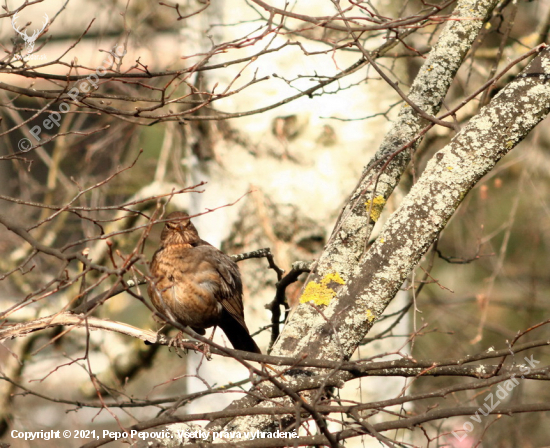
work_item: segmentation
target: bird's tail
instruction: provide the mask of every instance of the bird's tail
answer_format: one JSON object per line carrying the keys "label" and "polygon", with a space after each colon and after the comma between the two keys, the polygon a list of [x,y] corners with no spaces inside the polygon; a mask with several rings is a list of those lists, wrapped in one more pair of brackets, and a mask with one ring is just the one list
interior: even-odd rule
{"label": "bird's tail", "polygon": [[225,309],[219,326],[224,332],[235,349],[245,351],[261,354],[261,351],[253,339],[250,335],[248,330],[244,327],[232,316]]}

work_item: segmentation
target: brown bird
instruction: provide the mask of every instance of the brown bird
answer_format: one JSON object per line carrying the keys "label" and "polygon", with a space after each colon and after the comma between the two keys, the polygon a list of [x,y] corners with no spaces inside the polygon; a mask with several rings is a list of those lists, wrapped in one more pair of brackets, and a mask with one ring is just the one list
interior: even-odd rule
{"label": "brown bird", "polygon": [[169,215],[161,236],[161,245],[154,255],[150,267],[154,280],[148,287],[148,293],[155,308],[161,313],[184,326],[188,326],[201,335],[206,334],[204,329],[214,326],[220,326],[235,349],[258,353],[262,353],[251,336],[245,323],[242,296],[242,284],[239,270],[235,262],[228,256],[200,238],[196,229],[184,212],[174,212]]}

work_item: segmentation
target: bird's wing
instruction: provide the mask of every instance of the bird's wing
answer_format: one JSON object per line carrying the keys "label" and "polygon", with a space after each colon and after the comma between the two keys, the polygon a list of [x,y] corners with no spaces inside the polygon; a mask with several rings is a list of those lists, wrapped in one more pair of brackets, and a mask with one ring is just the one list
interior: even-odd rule
{"label": "bird's wing", "polygon": [[216,292],[217,297],[224,309],[228,311],[230,315],[234,317],[240,325],[247,329],[244,319],[244,312],[242,300],[242,283],[238,267],[232,259],[222,252],[210,245],[203,245],[194,248],[193,251],[200,251],[204,260],[208,261],[212,268],[216,270],[220,277],[219,288]]}

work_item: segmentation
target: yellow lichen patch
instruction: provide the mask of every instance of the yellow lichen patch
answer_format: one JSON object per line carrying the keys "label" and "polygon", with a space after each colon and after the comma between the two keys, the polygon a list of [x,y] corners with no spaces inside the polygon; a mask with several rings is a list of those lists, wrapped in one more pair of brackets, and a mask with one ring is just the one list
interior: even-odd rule
{"label": "yellow lichen patch", "polygon": [[311,281],[307,284],[303,293],[300,299],[300,303],[304,303],[312,301],[317,305],[328,305],[332,299],[336,296],[336,291],[328,286],[331,282],[340,284],[344,284],[345,282],[337,272],[333,272],[325,275],[319,283]]}
{"label": "yellow lichen patch", "polygon": [[317,305],[328,305],[333,297],[336,295],[336,292],[314,281],[310,281],[306,286],[305,290],[300,299],[300,303],[304,303],[312,301]]}
{"label": "yellow lichen patch", "polygon": [[368,200],[365,204],[368,213],[370,209],[370,216],[373,221],[376,222],[379,218],[383,208],[386,202],[383,196],[379,195],[380,196],[375,197],[373,201],[372,202],[372,210],[371,207],[371,200]]}
{"label": "yellow lichen patch", "polygon": [[327,285],[331,282],[334,282],[340,284],[345,284],[345,282],[340,275],[336,272],[331,272],[333,273],[326,274],[322,280],[321,279],[321,284],[326,285]]}
{"label": "yellow lichen patch", "polygon": [[368,322],[373,322],[376,318],[375,316],[370,309],[367,309],[366,316]]}

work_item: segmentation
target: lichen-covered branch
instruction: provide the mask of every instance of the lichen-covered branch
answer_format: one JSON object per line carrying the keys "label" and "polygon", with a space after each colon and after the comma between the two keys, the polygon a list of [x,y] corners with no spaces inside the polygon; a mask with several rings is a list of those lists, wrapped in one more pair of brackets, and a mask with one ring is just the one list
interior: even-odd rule
{"label": "lichen-covered branch", "polygon": [[[356,267],[365,249],[365,242],[385,202],[396,186],[410,159],[410,151],[406,150],[398,153],[385,168],[383,173],[378,176],[378,169],[382,166],[377,162],[385,160],[413,139],[429,121],[417,115],[411,107],[405,106],[373,159],[367,166],[361,179],[345,207],[336,226],[329,243],[309,277],[307,285],[323,285],[330,276],[337,273],[349,281],[355,274]],[[457,20],[448,23],[415,80],[408,95],[418,106],[430,115],[434,115],[439,111],[442,102],[456,73],[474,40],[489,17],[497,1],[468,1],[459,2],[453,15]],[[317,313],[308,305],[297,308],[274,349],[274,355],[290,356],[307,346],[308,334],[311,330],[310,323]],[[361,315],[365,319],[374,320],[374,315]]]}

